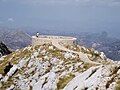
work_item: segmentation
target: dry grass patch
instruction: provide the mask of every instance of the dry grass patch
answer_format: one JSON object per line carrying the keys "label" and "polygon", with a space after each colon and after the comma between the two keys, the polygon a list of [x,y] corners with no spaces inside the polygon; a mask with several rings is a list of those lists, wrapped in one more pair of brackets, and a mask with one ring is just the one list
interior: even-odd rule
{"label": "dry grass patch", "polygon": [[117,83],[116,88],[115,86],[115,90],[120,90],[120,79]]}
{"label": "dry grass patch", "polygon": [[7,66],[9,62],[13,65],[15,64],[19,64],[18,63],[22,58],[26,58],[30,56],[32,52],[26,49],[25,50],[21,49],[20,48],[20,52],[17,52],[17,51],[10,54],[6,56],[2,62],[0,62],[1,63],[0,68],[0,74],[4,74],[4,70],[6,66]]}
{"label": "dry grass patch", "polygon": [[64,87],[76,76],[71,73],[69,73],[69,74],[59,79],[59,82],[57,84],[57,90],[60,90],[64,88]]}

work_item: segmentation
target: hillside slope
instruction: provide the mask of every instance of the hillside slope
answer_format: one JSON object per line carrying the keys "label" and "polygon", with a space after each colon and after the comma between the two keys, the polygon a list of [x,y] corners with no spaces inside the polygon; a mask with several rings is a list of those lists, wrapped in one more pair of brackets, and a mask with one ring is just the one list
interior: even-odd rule
{"label": "hillside slope", "polygon": [[[77,54],[64,51],[60,50],[52,45],[46,44],[48,45],[37,46],[33,48],[30,46],[27,47],[16,51],[2,58],[4,58],[0,63],[0,90],[13,90],[11,89],[20,90],[119,90],[120,76],[120,62],[115,62],[107,58],[104,54],[104,53],[96,51],[96,50],[89,48],[88,49],[82,46],[74,45],[76,46],[65,46],[66,48],[82,53],[88,57],[90,61],[93,61],[101,64],[97,65],[99,64],[93,64],[84,62]],[[9,63],[10,62],[13,66],[7,74],[3,73],[5,68]]]}

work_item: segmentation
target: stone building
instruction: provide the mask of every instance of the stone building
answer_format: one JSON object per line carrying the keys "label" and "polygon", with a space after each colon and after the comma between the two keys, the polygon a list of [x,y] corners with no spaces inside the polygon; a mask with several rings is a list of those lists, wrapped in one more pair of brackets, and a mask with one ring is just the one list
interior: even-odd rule
{"label": "stone building", "polygon": [[58,44],[67,45],[71,45],[76,44],[76,41],[77,39],[73,37],[59,36],[51,36],[43,35],[38,36],[40,37],[32,36],[32,46],[40,45],[47,44],[52,44],[52,41],[56,41],[60,43]]}

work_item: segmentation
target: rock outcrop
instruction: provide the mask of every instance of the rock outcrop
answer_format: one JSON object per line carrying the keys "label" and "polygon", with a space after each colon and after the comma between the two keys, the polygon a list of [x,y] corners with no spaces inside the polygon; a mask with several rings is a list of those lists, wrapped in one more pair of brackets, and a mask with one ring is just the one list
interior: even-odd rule
{"label": "rock outcrop", "polygon": [[[78,54],[61,50],[50,44],[45,44],[43,45],[39,45],[33,48],[34,47],[29,46],[22,49],[17,50],[14,52],[4,57],[2,57],[3,59],[0,63],[0,90],[15,90],[13,89],[20,90],[119,90],[120,74],[120,62],[110,60],[102,53],[90,48],[86,48],[78,45],[64,46],[70,50],[73,50],[81,53],[87,56],[87,58],[91,61],[93,61],[100,64],[92,64],[88,62],[84,62],[82,57],[82,61]],[[7,74],[4,74],[4,69],[10,61],[13,66]]]}
{"label": "rock outcrop", "polygon": [[4,43],[0,42],[0,57],[11,53],[11,52]]}

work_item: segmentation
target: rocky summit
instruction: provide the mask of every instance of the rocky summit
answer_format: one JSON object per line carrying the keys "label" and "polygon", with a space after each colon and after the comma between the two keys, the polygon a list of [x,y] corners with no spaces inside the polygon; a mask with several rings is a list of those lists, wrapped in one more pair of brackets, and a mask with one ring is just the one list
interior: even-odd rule
{"label": "rocky summit", "polygon": [[[39,45],[34,47],[30,46],[20,49],[17,50],[8,55],[1,57],[0,62],[0,90],[120,90],[120,62],[111,60],[106,57],[103,52],[99,52],[91,48],[86,48],[82,46],[76,45],[67,45],[65,46],[67,49],[82,53],[79,55],[80,54],[69,52],[62,50],[61,50],[50,44],[45,44],[43,45]],[[91,62],[96,62],[94,63],[85,62],[86,60],[84,59],[87,59],[81,56],[81,55],[85,55]],[[6,74],[5,71],[7,68],[8,72]]]}

